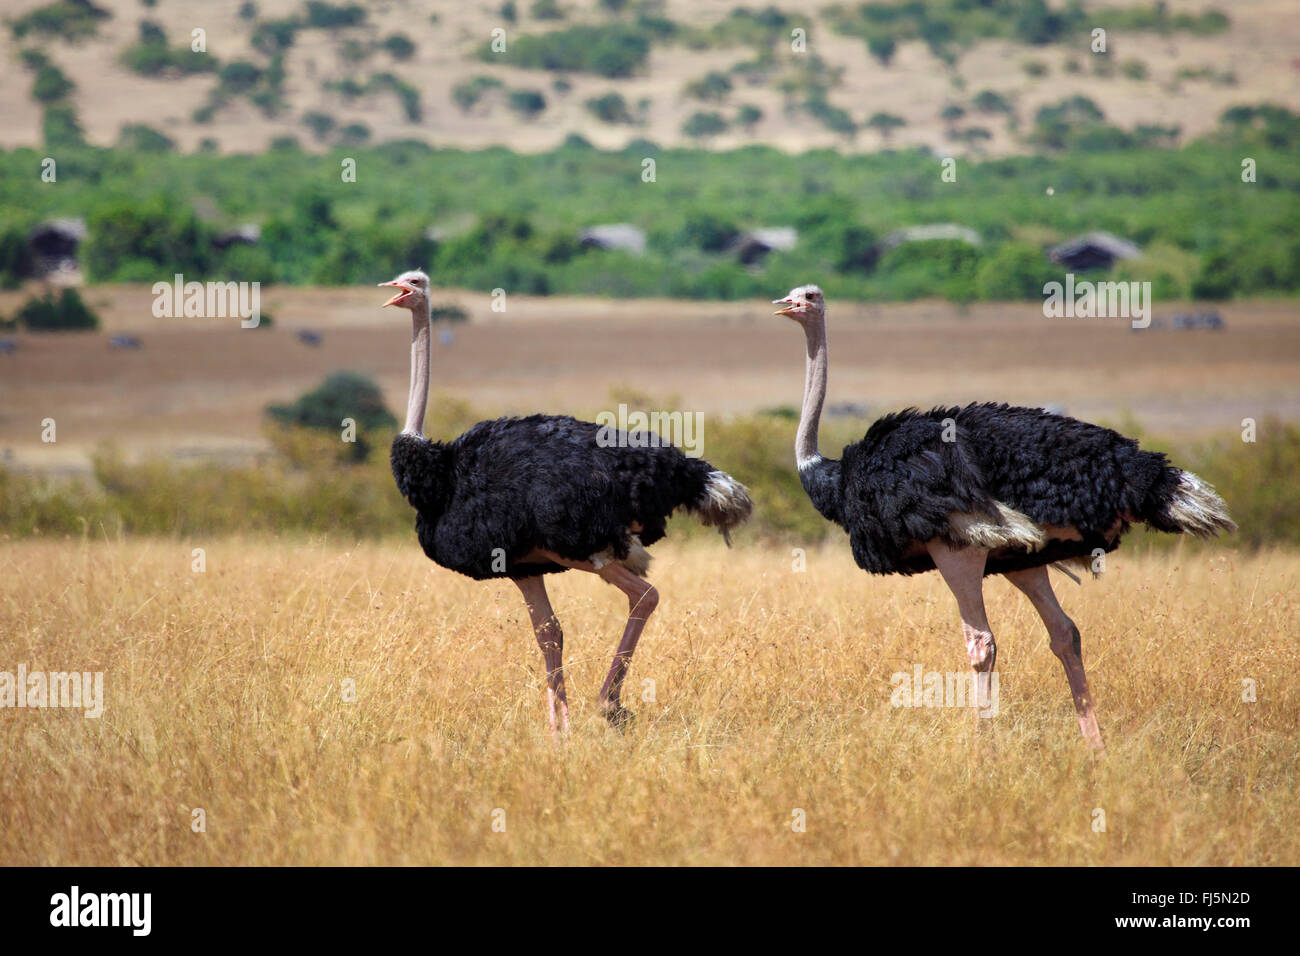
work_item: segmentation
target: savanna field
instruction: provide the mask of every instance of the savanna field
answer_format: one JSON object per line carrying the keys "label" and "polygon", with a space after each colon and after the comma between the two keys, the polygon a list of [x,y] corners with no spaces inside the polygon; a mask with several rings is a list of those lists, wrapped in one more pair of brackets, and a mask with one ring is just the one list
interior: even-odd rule
{"label": "savanna field", "polygon": [[[0,615],[0,866],[770,865],[1300,866],[1300,688],[1295,669],[1300,617],[1300,19],[1284,0],[896,0],[740,5],[739,0],[404,0],[400,3],[9,0],[0,27]],[[956,602],[939,574],[872,578],[854,564],[845,536],[816,511],[794,467],[857,441],[882,414],[987,401],[1035,407],[1116,429],[1216,487],[1239,533],[1208,542],[1138,530],[1079,586],[1052,572],[1054,589],[1078,629],[1106,752],[1085,745],[1063,669],[1031,604],[1002,576],[983,585],[998,650],[996,716],[980,719],[971,705],[897,706],[915,675],[970,675]],[[748,487],[755,509],[731,548],[679,512],[648,576],[660,593],[621,695],[636,719],[621,733],[603,719],[597,697],[629,612],[624,594],[589,573],[547,580],[562,629],[571,729],[548,732],[545,665],[517,587],[465,578],[424,557],[388,453],[399,427],[446,443],[484,419],[540,413],[598,420],[630,409],[694,423],[695,452]],[[17,674],[100,673],[103,698],[82,708],[17,706]],[[1045,308],[1049,287],[1078,273],[1133,293],[1119,310]],[[1076,456],[1087,496],[1109,495],[1112,445]],[[252,326],[211,296],[226,283],[257,302]],[[183,282],[210,296],[181,309],[158,294]],[[802,319],[772,300],[818,284]],[[553,484],[601,485],[560,458]]]}
{"label": "savanna field", "polygon": [[[1063,674],[1032,607],[1002,579],[989,580],[986,601],[999,644],[1000,714],[979,724],[969,709],[891,707],[894,672],[967,670],[956,612],[938,575],[877,580],[858,571],[842,543],[798,554],[741,538],[733,551],[703,540],[660,545],[652,575],[664,597],[641,642],[623,697],[638,717],[629,734],[616,734],[596,712],[595,695],[621,629],[627,602],[588,574],[553,578],[551,596],[564,627],[573,727],[559,743],[545,730],[543,666],[515,588],[504,581],[481,585],[432,566],[407,538],[357,544],[319,538],[8,540],[0,553],[0,599],[6,666],[104,671],[104,714],[93,720],[72,709],[10,710],[0,722],[6,790],[0,856],[8,864],[873,864],[1272,865],[1300,863],[1294,815],[1300,766],[1300,699],[1293,680],[1300,558],[1293,551],[1180,546],[1163,553],[1121,551],[1083,588],[1056,577],[1057,591],[1078,625],[1109,752],[1099,760],[1082,745]],[[206,832],[193,832],[194,809],[203,809]],[[203,547],[204,572],[195,572],[193,548]],[[1248,678],[1257,700],[1242,700]]]}

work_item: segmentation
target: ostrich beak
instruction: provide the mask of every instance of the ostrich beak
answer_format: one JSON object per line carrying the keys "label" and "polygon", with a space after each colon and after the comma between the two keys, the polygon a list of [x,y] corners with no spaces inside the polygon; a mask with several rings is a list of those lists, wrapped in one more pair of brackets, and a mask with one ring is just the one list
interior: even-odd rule
{"label": "ostrich beak", "polygon": [[799,304],[789,296],[776,300],[772,300],[772,304],[784,305],[785,307],[775,312],[774,314],[791,317]]}
{"label": "ostrich beak", "polygon": [[414,292],[414,288],[407,284],[397,279],[378,284],[379,287],[394,287],[401,290],[383,303],[382,307],[386,307],[392,305],[400,305],[406,296]]}

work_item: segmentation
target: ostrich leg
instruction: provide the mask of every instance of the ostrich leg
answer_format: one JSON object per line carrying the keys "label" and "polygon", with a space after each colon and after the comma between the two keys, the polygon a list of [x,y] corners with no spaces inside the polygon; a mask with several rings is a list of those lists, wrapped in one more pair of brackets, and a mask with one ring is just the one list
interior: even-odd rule
{"label": "ostrich leg", "polygon": [[658,592],[653,586],[617,561],[605,561],[599,568],[592,561],[575,561],[549,551],[539,549],[535,554],[562,566],[595,574],[624,592],[629,599],[629,616],[610,670],[602,687],[599,700],[602,712],[611,725],[622,730],[634,715],[620,704],[621,687],[637,644],[646,622],[658,604]]}
{"label": "ostrich leg", "polygon": [[976,680],[977,714],[992,704],[992,677],[996,661],[996,644],[987,620],[982,593],[982,584],[987,552],[976,546],[955,549],[938,540],[927,543],[927,548],[945,582],[955,596],[962,622],[964,640]]}
{"label": "ostrich leg", "polygon": [[1048,631],[1051,649],[1062,662],[1071,690],[1083,736],[1091,746],[1099,750],[1104,749],[1081,655],[1081,639],[1077,627],[1060,606],[1051,586],[1046,566],[1008,573],[1004,576],[1028,597],[1040,615]]}
{"label": "ostrich leg", "polygon": [[570,727],[562,663],[563,635],[560,625],[551,608],[543,577],[535,576],[515,580],[525,600],[538,643],[542,651],[547,672],[547,692],[550,728],[553,734],[557,733],[557,708],[559,713],[560,727],[566,733]]}
{"label": "ostrich leg", "polygon": [[600,705],[607,720],[615,727],[623,728],[634,715],[620,704],[621,688],[638,641],[646,622],[657,606],[658,594],[656,588],[617,561],[605,565],[596,572],[606,581],[616,586],[629,597],[629,616],[610,670],[600,691]]}

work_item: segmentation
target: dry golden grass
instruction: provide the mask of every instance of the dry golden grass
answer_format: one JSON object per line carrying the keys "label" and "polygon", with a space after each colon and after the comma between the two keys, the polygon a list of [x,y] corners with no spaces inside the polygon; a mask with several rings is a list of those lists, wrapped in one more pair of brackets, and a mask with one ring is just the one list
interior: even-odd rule
{"label": "dry golden grass", "polygon": [[[545,731],[542,667],[517,591],[507,582],[478,584],[429,565],[412,540],[348,548],[321,542],[223,539],[209,541],[17,542],[0,551],[0,669],[103,670],[107,703],[98,721],[64,709],[0,711],[0,752],[5,753],[0,862],[8,864],[1300,864],[1300,834],[1294,825],[1300,755],[1300,700],[1294,675],[1300,554],[1189,549],[1157,558],[1118,554],[1097,583],[1057,586],[1080,629],[1110,753],[1098,761],[1083,748],[1061,671],[1028,604],[999,578],[987,585],[990,616],[1000,640],[1001,713],[978,738],[968,710],[890,708],[891,672],[965,668],[955,609],[938,576],[876,580],[856,570],[842,545],[809,552],[807,573],[792,573],[789,552],[744,546],[661,546],[653,577],[665,595],[636,658],[624,699],[639,715],[633,732],[619,737],[596,714],[594,696],[622,624],[623,599],[585,574],[552,579],[552,597],[566,629],[574,728],[559,745]],[[206,548],[207,573],[191,572],[191,547]],[[1258,681],[1258,702],[1242,703],[1242,679]],[[206,810],[207,832],[191,832],[191,809]],[[794,808],[807,811],[806,833],[791,829]],[[1106,832],[1093,832],[1094,808],[1106,811]],[[343,680],[356,680],[356,702],[343,701]],[[492,830],[495,809],[505,810],[505,833]],[[651,679],[657,702],[637,701]]]}

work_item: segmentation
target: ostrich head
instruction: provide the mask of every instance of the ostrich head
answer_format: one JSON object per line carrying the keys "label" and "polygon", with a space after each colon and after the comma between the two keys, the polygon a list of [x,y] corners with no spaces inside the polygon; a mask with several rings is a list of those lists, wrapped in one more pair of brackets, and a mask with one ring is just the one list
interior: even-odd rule
{"label": "ostrich head", "polygon": [[803,324],[824,320],[825,310],[825,300],[821,289],[816,284],[807,284],[795,288],[783,299],[773,300],[773,304],[783,305],[781,309],[774,314],[784,315]]}
{"label": "ostrich head", "polygon": [[393,287],[400,290],[383,304],[383,306],[398,306],[411,310],[414,316],[427,318],[429,313],[428,300],[430,281],[426,273],[419,270],[409,270],[386,282],[377,284],[382,287]]}

